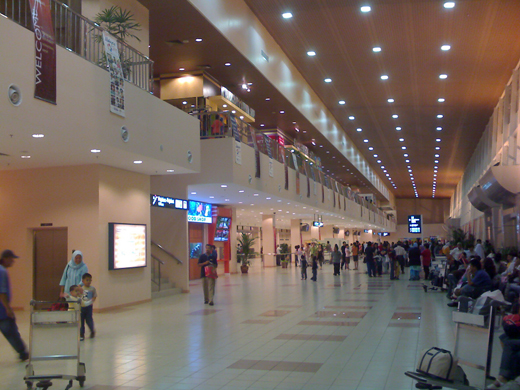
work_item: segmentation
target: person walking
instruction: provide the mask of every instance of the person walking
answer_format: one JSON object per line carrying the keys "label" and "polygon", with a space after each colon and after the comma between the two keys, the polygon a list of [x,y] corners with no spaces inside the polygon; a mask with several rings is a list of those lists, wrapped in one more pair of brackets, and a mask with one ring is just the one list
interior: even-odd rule
{"label": "person walking", "polygon": [[[322,244],[320,244],[318,245],[317,254],[317,260],[320,266],[320,268],[321,270],[323,265],[324,259],[324,249]],[[314,255],[312,260],[314,261]]]}
{"label": "person walking", "polygon": [[214,305],[213,300],[214,293],[215,289],[216,275],[216,269],[218,265],[217,261],[213,255],[213,249],[212,245],[207,244],[206,247],[206,252],[200,256],[198,261],[198,265],[201,269],[201,277],[203,281],[204,304]]}
{"label": "person walking", "polygon": [[376,277],[376,265],[374,260],[374,256],[375,250],[371,242],[368,242],[367,248],[365,250],[365,261],[367,265],[367,272],[370,278],[371,277]]}
{"label": "person walking", "polygon": [[16,319],[13,311],[10,305],[11,297],[11,287],[7,268],[11,268],[14,263],[15,259],[20,258],[13,253],[13,251],[7,249],[2,252],[0,259],[0,330],[10,344],[18,354],[21,361],[26,361],[29,357],[26,346],[21,337],[16,323]]}
{"label": "person walking", "polygon": [[83,256],[82,252],[78,250],[74,250],[71,259],[65,268],[61,279],[59,284],[60,286],[60,297],[65,297],[67,296],[71,286],[81,284],[83,275],[88,272],[88,267],[83,261]]}
{"label": "person walking", "polygon": [[354,263],[354,270],[358,270],[358,265],[359,257],[358,253],[359,253],[357,242],[355,243],[353,243],[351,248],[351,252]]}
{"label": "person walking", "polygon": [[345,241],[344,241],[341,247],[341,252],[342,258],[341,265],[340,269],[343,270],[344,265],[346,269],[346,253],[347,245]]}
{"label": "person walking", "polygon": [[313,259],[312,262],[312,275],[311,280],[315,282],[317,281],[318,265],[318,261],[315,259]]}
{"label": "person walking", "polygon": [[340,252],[337,244],[335,244],[334,249],[331,256],[332,257],[331,259],[333,263],[334,267],[334,276],[339,276],[340,274],[341,254],[341,252]]}
{"label": "person walking", "polygon": [[429,244],[427,243],[425,244],[424,245],[425,249],[421,252],[421,262],[423,267],[424,273],[424,279],[427,280],[429,279],[430,268],[431,262],[431,252],[429,248]]}
{"label": "person walking", "polygon": [[421,253],[417,243],[414,243],[412,247],[410,249],[408,255],[409,259],[410,273],[410,281],[416,280],[420,280],[421,258]]}
{"label": "person walking", "polygon": [[348,244],[346,244],[345,249],[345,259],[346,265],[345,269],[348,270],[350,270],[350,259],[351,253],[350,248]]}

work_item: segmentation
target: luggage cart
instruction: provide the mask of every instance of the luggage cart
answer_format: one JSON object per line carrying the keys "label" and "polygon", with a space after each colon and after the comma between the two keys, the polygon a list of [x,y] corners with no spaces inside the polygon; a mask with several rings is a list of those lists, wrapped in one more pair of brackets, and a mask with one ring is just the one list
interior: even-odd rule
{"label": "luggage cart", "polygon": [[423,389],[442,389],[443,387],[461,390],[479,390],[485,388],[488,380],[495,380],[490,375],[490,371],[494,336],[495,316],[495,308],[491,307],[490,314],[488,318],[484,316],[460,312],[453,312],[453,320],[456,325],[455,345],[453,355],[457,357],[459,365],[467,366],[482,371],[481,387],[475,387],[471,386],[465,381],[460,379],[451,381],[439,379],[417,371],[413,372],[405,372],[405,375],[417,381],[416,388]]}
{"label": "luggage cart", "polygon": [[[34,301],[30,303],[31,308],[30,317],[29,358],[24,379],[28,389],[32,389],[34,383],[38,389],[46,389],[52,385],[52,379],[69,380],[66,390],[73,386],[73,381],[77,380],[80,386],[84,387],[86,369],[85,364],[80,362],[80,311],[50,311],[50,307],[57,302]],[[76,361],[76,375],[56,374],[35,375],[34,362],[53,361],[66,360]]]}

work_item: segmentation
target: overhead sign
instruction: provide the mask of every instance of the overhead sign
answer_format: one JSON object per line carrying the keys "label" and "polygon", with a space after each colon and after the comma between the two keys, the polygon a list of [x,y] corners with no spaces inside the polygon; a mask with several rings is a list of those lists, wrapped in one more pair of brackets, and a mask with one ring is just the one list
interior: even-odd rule
{"label": "overhead sign", "polygon": [[386,237],[390,235],[390,233],[388,232],[379,232],[378,235],[381,236]]}
{"label": "overhead sign", "polygon": [[422,232],[422,215],[412,215],[408,216],[408,229],[409,233],[414,234],[421,234]]}
{"label": "overhead sign", "polygon": [[151,206],[165,208],[177,209],[186,210],[188,209],[188,200],[179,199],[163,196],[151,194]]}
{"label": "overhead sign", "polygon": [[316,227],[322,227],[324,226],[323,222],[317,221],[313,221],[313,226]]}

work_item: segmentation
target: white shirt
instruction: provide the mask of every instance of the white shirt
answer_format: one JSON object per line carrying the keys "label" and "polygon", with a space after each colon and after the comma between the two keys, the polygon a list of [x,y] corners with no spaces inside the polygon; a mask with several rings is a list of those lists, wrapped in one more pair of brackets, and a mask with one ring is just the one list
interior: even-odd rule
{"label": "white shirt", "polygon": [[482,259],[486,258],[485,257],[485,253],[482,244],[481,245],[480,243],[476,245],[475,250],[476,254]]}
{"label": "white shirt", "polygon": [[455,260],[459,260],[461,255],[463,251],[464,250],[459,250],[458,247],[457,247],[452,250],[451,250],[450,254],[452,255]]}
{"label": "white shirt", "polygon": [[401,246],[397,246],[395,249],[396,256],[403,256],[403,258],[406,254],[406,250]]}

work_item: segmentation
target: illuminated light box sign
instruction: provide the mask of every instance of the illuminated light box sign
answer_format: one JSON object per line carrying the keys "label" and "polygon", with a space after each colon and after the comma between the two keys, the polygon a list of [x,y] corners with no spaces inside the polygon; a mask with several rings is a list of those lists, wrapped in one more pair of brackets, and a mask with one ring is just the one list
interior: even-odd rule
{"label": "illuminated light box sign", "polygon": [[211,224],[212,222],[212,205],[206,203],[195,201],[190,200],[188,204],[188,222],[204,223]]}
{"label": "illuminated light box sign", "polygon": [[322,227],[324,226],[323,222],[317,221],[313,221],[313,226],[316,227]]}
{"label": "illuminated light box sign", "polygon": [[379,232],[378,235],[381,236],[386,237],[390,235],[390,233],[388,232]]}
{"label": "illuminated light box sign", "polygon": [[408,218],[408,229],[409,233],[414,234],[421,234],[422,232],[422,216],[420,215],[409,215]]}
{"label": "illuminated light box sign", "polygon": [[166,208],[186,210],[188,209],[188,201],[186,200],[173,198],[159,195],[151,194],[150,197],[151,206],[155,207]]}
{"label": "illuminated light box sign", "polygon": [[137,268],[147,267],[146,244],[146,225],[139,224],[109,223],[109,270],[115,270]]}

